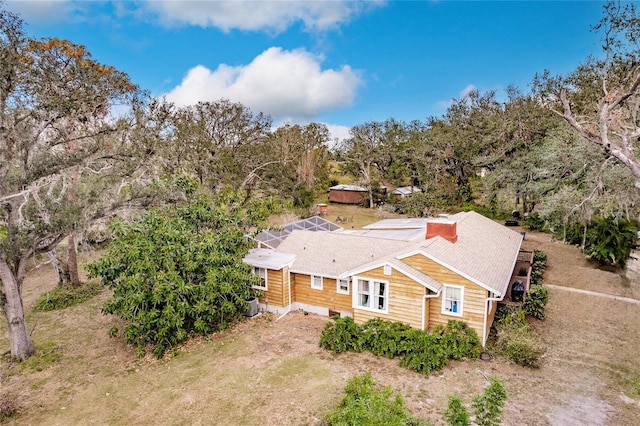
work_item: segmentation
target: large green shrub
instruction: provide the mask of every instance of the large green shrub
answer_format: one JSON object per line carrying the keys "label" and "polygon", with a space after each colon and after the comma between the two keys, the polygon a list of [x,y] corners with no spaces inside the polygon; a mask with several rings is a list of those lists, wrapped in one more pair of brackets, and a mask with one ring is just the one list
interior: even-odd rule
{"label": "large green shrub", "polygon": [[519,309],[500,316],[500,319],[494,322],[496,333],[495,348],[513,362],[524,367],[535,368],[539,367],[539,360],[541,353],[538,343],[532,329],[525,320],[525,313],[523,309]]}
{"label": "large green shrub", "polygon": [[609,217],[604,219],[600,218],[595,219],[588,229],[584,251],[588,257],[602,264],[606,264],[624,267],[630,255],[631,251],[635,246],[637,241],[638,227],[636,223],[630,221]]}
{"label": "large green shrub", "polygon": [[366,322],[361,328],[362,332],[361,336],[363,349],[369,351],[377,356],[385,356],[391,359],[402,353],[402,342],[406,340],[410,336],[411,327],[403,323],[397,322],[392,322],[376,318]]}
{"label": "large green shrub", "polygon": [[433,334],[436,338],[436,343],[447,349],[447,355],[449,359],[475,358],[479,357],[480,353],[481,342],[476,332],[472,329],[464,321],[449,321],[446,327],[440,325],[434,329]]}
{"label": "large green shrub", "polygon": [[334,318],[334,321],[326,324],[321,334],[320,346],[331,351],[335,354],[350,350],[358,352],[365,350],[369,351],[378,356],[385,356],[389,358],[400,357],[400,365],[423,374],[428,374],[445,366],[449,359],[478,358],[480,351],[480,340],[474,330],[461,321],[450,321],[447,326],[439,326],[431,333],[411,328],[407,324],[376,319],[369,320],[361,326],[356,325],[350,317]]}
{"label": "large green shrub", "polygon": [[528,215],[523,224],[533,231],[545,231],[545,220],[540,217],[539,213],[535,212]]}
{"label": "large green shrub", "polygon": [[345,388],[345,396],[337,407],[327,415],[326,422],[331,426],[375,426],[379,425],[392,426],[424,426],[429,425],[426,421],[412,416],[405,407],[404,401],[401,395],[393,392],[389,385],[378,390],[370,373],[367,372],[360,376],[355,376],[349,380]]}
{"label": "large green shrub", "polygon": [[434,371],[442,369],[447,363],[447,348],[437,343],[437,339],[434,335],[423,332],[419,330],[415,330],[411,333],[411,337],[403,343],[403,354],[400,359],[401,366],[426,375]]}
{"label": "large green shrub", "polygon": [[547,264],[547,254],[539,250],[534,250],[534,254],[532,267],[531,278],[531,285],[535,285],[542,284],[544,272],[546,268]]}
{"label": "large green shrub", "polygon": [[538,319],[544,319],[546,315],[545,309],[549,296],[549,292],[547,288],[541,285],[533,285],[528,292],[525,299],[523,308],[526,315],[532,316]]}
{"label": "large green shrub", "polygon": [[185,340],[190,333],[206,334],[225,328],[229,322],[239,318],[247,306],[246,299],[253,295],[251,287],[258,279],[241,260],[249,248],[245,235],[249,227],[265,219],[270,210],[263,204],[245,203],[240,193],[224,192],[213,201],[201,197],[181,208],[174,210],[154,210],[130,225],[119,220],[112,227],[115,237],[110,244],[107,253],[98,261],[88,266],[91,276],[102,278],[102,283],[113,290],[113,298],[106,302],[104,309],[105,314],[118,314],[126,323],[123,333],[127,342],[137,345],[140,356],[147,345],[153,345],[153,354],[160,358],[166,350]]}
{"label": "large green shrub", "polygon": [[334,318],[333,321],[326,324],[322,331],[319,343],[320,347],[328,350],[335,354],[348,351],[362,352],[362,332],[360,327],[355,323],[351,317],[344,317],[342,318]]}

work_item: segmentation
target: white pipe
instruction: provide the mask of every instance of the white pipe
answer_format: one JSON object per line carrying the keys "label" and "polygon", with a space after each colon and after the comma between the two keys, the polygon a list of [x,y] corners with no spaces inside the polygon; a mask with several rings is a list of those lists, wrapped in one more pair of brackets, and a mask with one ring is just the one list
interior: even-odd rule
{"label": "white pipe", "polygon": [[485,301],[486,303],[483,318],[483,331],[482,344],[483,348],[486,344],[486,341],[488,337],[487,328],[487,323],[489,306],[489,302],[496,301],[501,301],[503,300],[505,295],[500,296],[502,297],[488,297]]}
{"label": "white pipe", "polygon": [[423,296],[422,303],[422,321],[421,330],[425,332],[425,317],[426,299],[435,298],[439,297],[441,290],[438,291],[438,292],[432,295],[426,294]]}

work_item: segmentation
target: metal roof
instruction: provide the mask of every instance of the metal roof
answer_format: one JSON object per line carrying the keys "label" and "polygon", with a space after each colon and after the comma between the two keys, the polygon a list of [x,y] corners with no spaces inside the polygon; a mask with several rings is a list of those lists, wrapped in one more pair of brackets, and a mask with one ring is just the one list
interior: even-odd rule
{"label": "metal roof", "polygon": [[261,232],[255,236],[255,239],[263,245],[273,249],[279,246],[282,241],[294,230],[304,230],[316,232],[319,231],[332,232],[337,231],[341,231],[343,228],[319,216],[315,216],[313,217],[301,220],[284,225],[281,230],[266,230]]}
{"label": "metal roof", "polygon": [[352,230],[347,230],[343,231],[344,234],[355,235],[387,239],[406,241],[415,241],[425,238],[425,230],[421,228],[412,228],[410,229],[374,229]]}
{"label": "metal roof", "polygon": [[339,184],[340,185],[333,186],[328,189],[333,190],[339,190],[350,191],[363,192],[367,192],[367,189],[363,187],[355,185]]}
{"label": "metal roof", "polygon": [[406,229],[419,229],[426,230],[426,224],[429,219],[425,218],[408,218],[406,219],[385,219],[363,227],[364,229],[377,230],[389,229],[393,230]]}
{"label": "metal roof", "polygon": [[286,266],[292,264],[296,258],[295,254],[276,252],[274,250],[259,248],[250,250],[248,255],[243,258],[244,262],[252,266],[270,269],[273,270],[279,270]]}
{"label": "metal roof", "polygon": [[392,194],[407,195],[408,195],[412,193],[421,193],[422,191],[420,188],[412,186],[407,186],[405,187],[399,187],[392,191]]}

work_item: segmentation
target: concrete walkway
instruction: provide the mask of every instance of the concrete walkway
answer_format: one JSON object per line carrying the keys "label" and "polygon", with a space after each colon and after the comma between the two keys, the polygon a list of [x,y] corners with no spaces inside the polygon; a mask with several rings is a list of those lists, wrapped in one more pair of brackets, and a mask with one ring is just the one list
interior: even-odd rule
{"label": "concrete walkway", "polygon": [[555,290],[559,290],[577,293],[606,298],[608,299],[626,302],[636,304],[640,304],[640,300],[631,298],[613,295],[601,293],[580,289],[549,284],[544,283],[544,286]]}

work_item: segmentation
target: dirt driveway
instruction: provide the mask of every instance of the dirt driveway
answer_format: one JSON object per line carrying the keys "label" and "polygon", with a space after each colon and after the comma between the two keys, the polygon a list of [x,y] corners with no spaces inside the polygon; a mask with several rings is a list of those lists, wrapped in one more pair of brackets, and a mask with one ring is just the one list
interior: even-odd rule
{"label": "dirt driveway", "polygon": [[[100,315],[101,302],[109,295],[104,294],[82,305],[54,313],[32,314],[30,320],[36,341],[53,341],[60,349],[63,359],[41,371],[3,372],[0,377],[3,390],[13,392],[23,407],[21,415],[8,420],[8,424],[97,424],[282,425],[321,424],[321,417],[340,400],[345,382],[355,374],[370,371],[379,384],[390,385],[403,395],[409,409],[415,414],[441,425],[448,395],[459,393],[468,401],[483,390],[488,376],[495,375],[505,380],[508,396],[504,419],[505,425],[640,425],[640,400],[631,383],[632,378],[640,379],[640,305],[553,288],[545,321],[534,323],[546,350],[541,369],[528,370],[496,357],[491,363],[479,360],[450,363],[443,371],[431,376],[423,376],[399,367],[398,362],[365,354],[343,354],[335,357],[318,347],[318,338],[327,318],[294,312],[277,321],[272,317],[262,315],[217,335],[191,343],[174,358],[162,361],[136,359],[132,350],[119,340],[107,338],[108,328],[119,323],[117,319]],[[640,296],[640,284],[636,276],[628,278],[592,268],[575,248],[551,241],[545,234],[527,233],[525,248],[538,248],[550,255],[545,281],[559,287],[569,287],[634,298]],[[43,269],[26,281],[25,306],[29,309],[49,278]],[[0,345],[7,346],[6,329],[0,325]]]}

